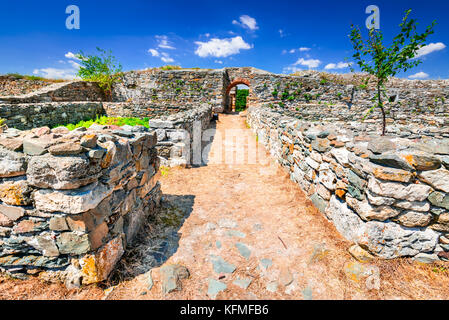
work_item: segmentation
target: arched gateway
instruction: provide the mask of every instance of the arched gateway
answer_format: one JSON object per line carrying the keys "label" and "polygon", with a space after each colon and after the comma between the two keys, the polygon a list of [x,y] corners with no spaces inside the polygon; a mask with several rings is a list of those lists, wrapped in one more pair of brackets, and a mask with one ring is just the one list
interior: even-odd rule
{"label": "arched gateway", "polygon": [[225,99],[225,112],[231,112],[235,111],[236,93],[231,92],[235,87],[236,89],[238,85],[243,85],[247,86],[251,93],[251,84],[249,80],[242,78],[235,78],[227,87],[226,92]]}

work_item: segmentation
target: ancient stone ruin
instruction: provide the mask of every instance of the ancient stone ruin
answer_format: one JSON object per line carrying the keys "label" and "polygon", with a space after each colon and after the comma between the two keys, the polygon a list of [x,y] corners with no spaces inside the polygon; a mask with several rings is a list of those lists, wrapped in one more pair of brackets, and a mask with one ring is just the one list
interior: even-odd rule
{"label": "ancient stone ruin", "polygon": [[[375,93],[371,83],[362,83],[353,75],[327,75],[311,72],[296,76],[279,75],[252,68],[227,68],[218,70],[200,70],[194,69],[133,71],[125,74],[122,83],[114,87],[111,101],[107,101],[96,84],[76,81],[52,84],[21,95],[0,96],[0,117],[7,120],[0,137],[0,269],[25,271],[44,270],[48,278],[57,278],[69,284],[88,284],[106,279],[148,216],[157,214],[161,193],[158,178],[160,163],[167,166],[192,164],[192,145],[209,125],[213,114],[230,111],[229,91],[239,83],[249,86],[247,122],[274,157],[343,236],[376,256],[387,258],[427,256],[445,260],[449,259],[449,151],[449,80],[416,81],[393,79],[388,85],[389,120],[386,137],[380,137],[379,112],[374,112],[362,121]],[[56,126],[94,118],[98,115],[150,118],[150,130],[140,126],[118,128],[95,125],[86,130],[81,128],[72,131]]]}

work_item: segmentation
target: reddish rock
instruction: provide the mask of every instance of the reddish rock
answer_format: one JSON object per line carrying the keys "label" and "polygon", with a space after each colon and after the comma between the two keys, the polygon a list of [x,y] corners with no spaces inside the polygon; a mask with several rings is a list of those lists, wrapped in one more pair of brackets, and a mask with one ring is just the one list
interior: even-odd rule
{"label": "reddish rock", "polygon": [[73,142],[69,143],[64,143],[55,145],[49,148],[49,150],[50,154],[55,155],[76,155],[84,152],[84,151],[83,147],[78,143]]}

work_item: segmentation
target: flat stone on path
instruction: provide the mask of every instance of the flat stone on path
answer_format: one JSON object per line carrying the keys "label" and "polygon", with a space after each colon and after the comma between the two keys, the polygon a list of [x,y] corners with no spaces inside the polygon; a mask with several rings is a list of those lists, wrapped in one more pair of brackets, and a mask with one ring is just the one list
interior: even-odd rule
{"label": "flat stone on path", "polygon": [[175,290],[180,290],[182,289],[180,280],[186,279],[190,276],[188,271],[185,267],[178,265],[170,265],[166,266],[163,266],[160,270],[161,277],[162,281],[162,290],[165,295]]}
{"label": "flat stone on path", "polygon": [[273,263],[271,259],[269,259],[263,258],[265,259],[261,259],[260,261],[262,265],[262,267],[266,270],[271,266],[272,266]]}
{"label": "flat stone on path", "polygon": [[251,254],[251,251],[245,244],[241,243],[236,243],[235,246],[238,250],[242,256],[248,260]]}
{"label": "flat stone on path", "polygon": [[312,293],[312,289],[309,287],[307,287],[302,291],[304,300],[313,300]]}
{"label": "flat stone on path", "polygon": [[233,285],[234,284],[246,290],[252,282],[252,279],[246,278],[240,279],[240,278],[233,281]]}
{"label": "flat stone on path", "polygon": [[209,279],[208,290],[207,294],[213,299],[215,299],[218,294],[219,293],[227,289],[227,285],[221,282],[214,279]]}
{"label": "flat stone on path", "polygon": [[232,273],[235,271],[236,267],[236,266],[223,260],[223,258],[218,256],[211,255],[211,261],[213,265],[214,271],[219,274],[222,273]]}
{"label": "flat stone on path", "polygon": [[246,238],[246,234],[236,230],[229,230],[225,233],[230,237]]}

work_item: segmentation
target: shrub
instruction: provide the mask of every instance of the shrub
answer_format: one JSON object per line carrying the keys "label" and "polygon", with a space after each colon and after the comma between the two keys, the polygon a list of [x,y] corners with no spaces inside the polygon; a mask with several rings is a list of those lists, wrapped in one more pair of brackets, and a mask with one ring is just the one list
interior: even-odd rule
{"label": "shrub", "polygon": [[[178,70],[182,69],[181,66],[171,65],[168,65],[160,67],[160,70],[168,71],[171,70]],[[191,68],[194,69],[200,69],[198,68]]]}
{"label": "shrub", "polygon": [[121,64],[117,64],[116,60],[111,51],[106,51],[97,47],[98,55],[85,55],[81,51],[77,56],[80,60],[80,68],[78,72],[78,76],[85,81],[97,82],[103,90],[108,98],[111,98],[112,94],[112,87],[114,83],[120,82],[122,75],[122,68]]}
{"label": "shrub", "polygon": [[95,120],[91,120],[81,121],[75,124],[58,125],[57,127],[66,127],[71,131],[77,128],[82,127],[88,128],[95,123],[101,125],[111,125],[122,126],[126,125],[135,126],[140,125],[149,128],[149,118],[145,118],[141,119],[141,118],[126,117],[120,118],[122,117],[116,117],[98,116],[98,114]]}

